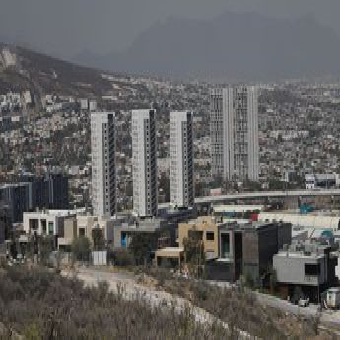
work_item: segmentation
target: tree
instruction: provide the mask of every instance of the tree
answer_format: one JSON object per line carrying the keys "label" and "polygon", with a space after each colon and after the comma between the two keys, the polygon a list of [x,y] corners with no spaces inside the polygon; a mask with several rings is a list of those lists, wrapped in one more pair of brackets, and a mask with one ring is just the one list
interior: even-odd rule
{"label": "tree", "polygon": [[156,248],[157,239],[157,235],[154,233],[137,233],[135,234],[134,234],[131,241],[129,245],[129,250],[130,252],[133,256],[137,264],[146,264],[149,257],[150,252]]}
{"label": "tree", "polygon": [[242,278],[245,286],[250,287],[248,288],[252,288],[256,285],[255,284],[253,277],[251,273],[247,271],[247,272],[244,273]]}
{"label": "tree", "polygon": [[71,248],[73,255],[77,260],[81,261],[85,261],[89,259],[91,248],[91,243],[89,239],[88,238],[84,236],[80,236],[80,237],[74,239],[72,243]]}
{"label": "tree", "polygon": [[210,183],[210,188],[218,188],[223,186],[223,179],[222,177],[217,175],[217,176],[214,177],[213,182]]}
{"label": "tree", "polygon": [[111,247],[107,249],[107,263],[111,264],[114,266],[131,266],[134,264],[134,260],[133,256],[129,251],[128,249],[122,248],[113,248]]}
{"label": "tree", "polygon": [[261,186],[260,182],[252,181],[247,179],[244,183],[244,187],[249,190],[252,191],[259,191],[261,190]]}
{"label": "tree", "polygon": [[270,179],[269,182],[269,189],[274,190],[284,190],[286,186],[286,183],[280,180],[276,179]]}
{"label": "tree", "polygon": [[198,231],[195,228],[189,231],[188,238],[184,238],[183,242],[184,250],[184,255],[185,261],[189,269],[191,274],[196,277],[200,277],[203,272],[205,262],[205,258],[204,245],[202,240]]}
{"label": "tree", "polygon": [[50,235],[46,236],[41,236],[38,241],[38,246],[40,258],[40,261],[45,265],[47,265],[49,261],[49,257],[52,252],[55,248],[54,246],[55,242],[55,238],[53,235]]}
{"label": "tree", "polygon": [[101,228],[97,227],[92,230],[93,246],[94,250],[104,250],[105,244],[105,240],[103,235],[103,231]]}

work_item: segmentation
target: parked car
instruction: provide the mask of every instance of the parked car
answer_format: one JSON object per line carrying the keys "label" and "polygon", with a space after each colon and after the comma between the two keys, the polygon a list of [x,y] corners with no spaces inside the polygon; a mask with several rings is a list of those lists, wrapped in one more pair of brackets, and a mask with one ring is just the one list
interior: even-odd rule
{"label": "parked car", "polygon": [[300,298],[298,302],[298,306],[301,307],[307,307],[309,304],[309,298]]}

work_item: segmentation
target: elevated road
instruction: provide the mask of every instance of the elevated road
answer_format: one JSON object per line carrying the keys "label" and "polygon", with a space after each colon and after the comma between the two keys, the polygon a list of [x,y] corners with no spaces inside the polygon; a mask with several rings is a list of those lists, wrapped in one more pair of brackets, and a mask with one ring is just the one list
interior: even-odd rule
{"label": "elevated road", "polygon": [[199,197],[195,198],[195,204],[212,203],[216,203],[233,200],[239,199],[262,198],[281,198],[294,197],[319,196],[340,196],[340,189],[315,189],[313,190],[299,190],[277,191],[267,191],[249,192],[245,192],[227,195],[209,196]]}

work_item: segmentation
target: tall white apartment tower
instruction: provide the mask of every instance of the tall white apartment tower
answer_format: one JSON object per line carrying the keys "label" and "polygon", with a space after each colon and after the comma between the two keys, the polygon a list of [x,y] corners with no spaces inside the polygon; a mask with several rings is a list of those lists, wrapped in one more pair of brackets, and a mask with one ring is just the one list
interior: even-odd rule
{"label": "tall white apartment tower", "polygon": [[212,164],[211,168],[213,176],[219,176],[227,180],[258,180],[259,170],[258,124],[258,113],[257,90],[256,86],[237,86],[230,88],[216,88],[211,90],[210,97],[210,126],[211,142]]}
{"label": "tall white apartment tower", "polygon": [[170,202],[179,207],[188,207],[194,205],[194,195],[193,150],[193,119],[192,112],[184,111],[170,112]]}
{"label": "tall white apartment tower", "polygon": [[152,216],[157,216],[158,201],[157,178],[157,153],[156,130],[156,111],[152,109],[144,109],[142,110],[132,110],[132,165],[133,187],[133,210],[139,217]]}
{"label": "tall white apartment tower", "polygon": [[115,112],[93,112],[91,115],[91,141],[92,163],[92,197],[93,211],[95,215],[104,216],[113,216],[116,212],[116,179],[115,156]]}

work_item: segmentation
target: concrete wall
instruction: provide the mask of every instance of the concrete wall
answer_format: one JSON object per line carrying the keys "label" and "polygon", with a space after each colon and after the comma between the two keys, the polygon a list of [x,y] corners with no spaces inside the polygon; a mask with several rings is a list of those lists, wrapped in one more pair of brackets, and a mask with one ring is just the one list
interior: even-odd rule
{"label": "concrete wall", "polygon": [[77,223],[76,219],[66,219],[64,222],[64,238],[72,240],[77,237]]}
{"label": "concrete wall", "polygon": [[224,281],[229,282],[232,280],[231,272],[230,263],[227,262],[209,261],[206,264],[205,268],[206,274],[206,278],[210,280]]}
{"label": "concrete wall", "polygon": [[103,219],[99,219],[97,223],[98,223],[99,227],[103,230],[104,239],[109,243],[113,244],[114,242],[114,231],[115,221],[111,220]]}
{"label": "concrete wall", "polygon": [[280,212],[260,212],[258,219],[260,221],[265,221],[266,219],[272,222],[273,220],[291,223],[294,225],[298,225],[306,227],[321,228],[329,228],[337,230],[340,217],[338,216],[331,216],[313,215],[309,214],[305,215],[302,215],[298,213]]}
{"label": "concrete wall", "polygon": [[249,230],[251,231],[243,232],[242,235],[242,255],[243,263],[256,264],[260,263],[259,262],[259,242],[258,233],[254,230]]}
{"label": "concrete wall", "polygon": [[272,259],[273,255],[277,253],[278,249],[277,238],[277,227],[274,225],[272,225],[261,229],[246,230],[242,235],[242,253],[243,257],[242,262],[242,268],[243,274],[250,274],[254,281],[259,282],[260,276],[263,272],[267,271],[268,267],[272,264]]}
{"label": "concrete wall", "polygon": [[[295,254],[288,254],[287,252],[282,254],[276,254],[273,258],[273,266],[276,271],[277,275],[277,281],[281,283],[297,284],[302,285],[314,285],[326,283],[327,279],[327,270],[326,257],[321,255],[318,257],[301,255],[299,256]],[[305,264],[316,264],[320,262],[320,270],[319,281],[317,276],[309,276],[305,275]]]}
{"label": "concrete wall", "polygon": [[77,219],[77,232],[78,236],[80,236],[81,230],[83,227],[85,230],[85,236],[89,238],[92,242],[92,229],[97,223],[97,217],[93,216],[78,216]]}
{"label": "concrete wall", "polygon": [[121,226],[114,226],[114,247],[116,248],[120,248],[122,247],[121,242],[121,233],[122,229]]}

